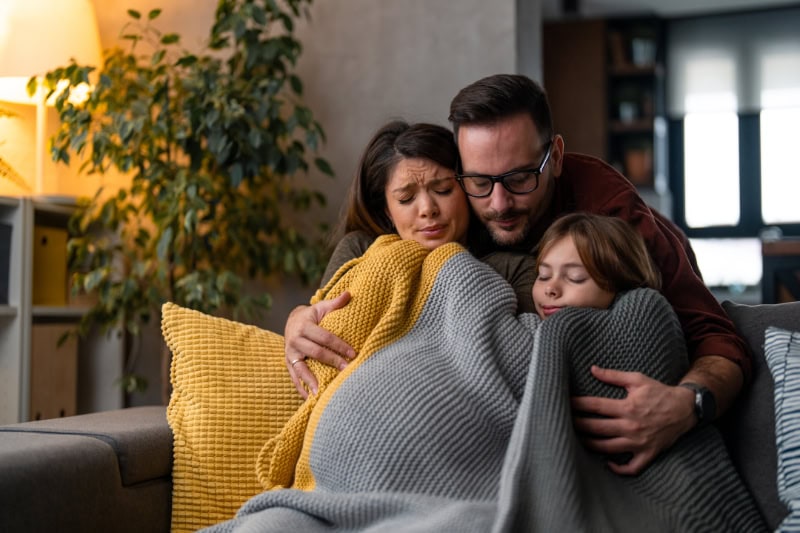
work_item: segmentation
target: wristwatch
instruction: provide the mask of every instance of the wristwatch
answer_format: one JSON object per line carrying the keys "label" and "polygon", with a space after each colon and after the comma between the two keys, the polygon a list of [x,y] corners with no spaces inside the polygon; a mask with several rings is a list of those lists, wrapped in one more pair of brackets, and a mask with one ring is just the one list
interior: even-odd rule
{"label": "wristwatch", "polygon": [[694,412],[698,422],[698,426],[704,426],[710,423],[714,420],[716,413],[716,403],[713,393],[707,388],[698,384],[689,382],[684,382],[679,385],[689,389],[695,393],[694,408]]}

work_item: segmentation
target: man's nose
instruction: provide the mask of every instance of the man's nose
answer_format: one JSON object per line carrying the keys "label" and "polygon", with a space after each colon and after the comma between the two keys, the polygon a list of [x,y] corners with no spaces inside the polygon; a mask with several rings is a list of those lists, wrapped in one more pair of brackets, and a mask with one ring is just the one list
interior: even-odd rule
{"label": "man's nose", "polygon": [[513,195],[507,191],[503,185],[499,182],[495,183],[491,194],[489,198],[491,208],[498,212],[503,212],[513,206]]}

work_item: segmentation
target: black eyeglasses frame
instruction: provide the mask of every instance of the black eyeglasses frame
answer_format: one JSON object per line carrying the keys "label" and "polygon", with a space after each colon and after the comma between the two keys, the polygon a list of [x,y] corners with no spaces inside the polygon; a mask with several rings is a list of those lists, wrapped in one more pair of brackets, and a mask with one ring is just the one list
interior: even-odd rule
{"label": "black eyeglasses frame", "polygon": [[[491,195],[495,184],[499,182],[509,193],[519,195],[528,194],[536,190],[539,185],[539,178],[550,158],[553,144],[552,138],[547,144],[545,155],[537,168],[526,168],[514,170],[496,176],[481,174],[466,174],[456,173],[455,177],[464,192],[469,196],[477,198],[483,198]],[[521,173],[526,173],[535,175],[535,183],[531,189],[523,191],[517,191],[511,190],[504,180],[507,178]],[[489,179],[492,183],[487,193],[483,194],[475,194],[468,191],[463,180],[472,178]]]}

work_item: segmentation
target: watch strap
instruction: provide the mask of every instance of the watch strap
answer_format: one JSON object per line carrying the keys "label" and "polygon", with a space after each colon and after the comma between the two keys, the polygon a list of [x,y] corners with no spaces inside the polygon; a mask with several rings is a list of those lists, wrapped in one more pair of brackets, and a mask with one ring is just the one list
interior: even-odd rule
{"label": "watch strap", "polygon": [[678,385],[691,390],[695,393],[694,411],[698,421],[698,426],[703,426],[713,421],[716,415],[716,406],[715,399],[712,392],[708,388],[696,383],[689,382],[685,382]]}

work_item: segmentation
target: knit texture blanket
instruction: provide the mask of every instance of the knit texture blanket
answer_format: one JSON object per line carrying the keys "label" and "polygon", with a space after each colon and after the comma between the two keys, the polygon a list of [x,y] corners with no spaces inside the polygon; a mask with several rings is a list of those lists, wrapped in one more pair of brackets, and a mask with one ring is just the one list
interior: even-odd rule
{"label": "knit texture blanket", "polygon": [[278,436],[265,445],[259,458],[259,480],[270,489],[250,499],[233,519],[211,527],[209,531],[759,531],[765,529],[754,504],[731,464],[719,433],[712,427],[690,432],[638,477],[615,476],[605,465],[608,458],[584,451],[573,431],[569,399],[572,393],[623,397],[623,390],[596,382],[589,374],[590,365],[639,371],[667,383],[675,383],[689,368],[682,331],[668,303],[655,291],[641,289],[621,295],[609,310],[566,309],[542,322],[536,315],[517,315],[513,289],[490,268],[453,243],[428,252],[412,242],[384,236],[364,256],[345,265],[317,297],[332,298],[347,288],[354,296],[348,306],[327,316],[324,325],[352,344],[360,355],[341,373],[313,365],[321,383],[320,394],[307,400]]}

